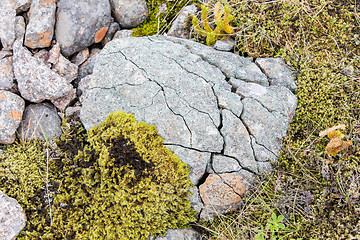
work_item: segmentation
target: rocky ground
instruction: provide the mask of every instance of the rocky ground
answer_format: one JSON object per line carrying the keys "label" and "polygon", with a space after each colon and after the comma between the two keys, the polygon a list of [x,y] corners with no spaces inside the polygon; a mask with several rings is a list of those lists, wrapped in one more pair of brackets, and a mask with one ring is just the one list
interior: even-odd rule
{"label": "rocky ground", "polygon": [[[187,40],[189,34],[184,27],[187,14],[196,11],[196,6],[188,6],[179,16],[167,34],[176,37],[160,36],[136,38],[131,37],[131,29],[142,23],[149,14],[146,3],[138,0],[128,5],[116,0],[87,1],[7,0],[0,7],[0,110],[0,143],[8,145],[14,143],[16,139],[28,139],[37,138],[49,140],[60,136],[62,117],[79,118],[87,130],[105,119],[108,114],[118,110],[133,113],[138,121],[144,121],[156,126],[166,145],[190,167],[190,179],[194,185],[191,200],[193,207],[201,219],[211,219],[214,215],[238,208],[244,194],[251,185],[255,176],[272,170],[269,161],[277,158],[288,127],[297,107],[297,99],[294,94],[296,88],[293,73],[280,58],[246,58],[230,52],[232,45],[227,42],[218,41],[214,48]],[[25,225],[26,218],[17,201],[1,193],[5,208],[0,209],[0,238],[13,239]],[[199,234],[190,229],[180,230],[169,230],[166,236],[156,239],[199,239]],[[26,216],[29,222],[32,216]]]}

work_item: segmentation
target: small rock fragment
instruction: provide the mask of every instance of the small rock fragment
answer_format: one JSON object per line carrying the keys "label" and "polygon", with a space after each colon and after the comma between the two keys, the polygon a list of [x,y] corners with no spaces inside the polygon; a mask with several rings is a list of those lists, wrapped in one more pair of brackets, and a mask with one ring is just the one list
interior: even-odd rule
{"label": "small rock fragment", "polygon": [[231,38],[224,40],[220,40],[216,41],[215,45],[214,46],[215,49],[221,51],[229,52],[233,49],[235,45],[235,41]]}
{"label": "small rock fragment", "polygon": [[109,28],[110,27],[103,27],[99,29],[95,34],[94,42],[97,43],[101,42],[102,40],[105,36]]}
{"label": "small rock fragment", "polygon": [[160,237],[156,237],[155,240],[199,240],[201,239],[201,235],[196,231],[190,228],[187,228],[183,229],[170,229],[166,232],[165,236]]}
{"label": "small rock fragment", "polygon": [[106,32],[105,28],[106,28],[110,25],[111,11],[109,0],[79,0],[75,1],[71,0],[60,0],[57,2],[56,23],[55,30],[56,38],[60,45],[62,54],[67,57],[87,47],[95,42],[95,36],[98,32],[97,40],[102,39]]}
{"label": "small rock fragment", "polygon": [[32,56],[30,52],[22,46],[19,41],[15,41],[14,46],[14,54],[13,58],[14,70],[15,77],[18,83],[18,87],[22,97],[30,101],[35,103],[40,102],[47,99],[51,100],[66,96],[71,95],[74,90],[71,84],[68,83],[66,79],[60,76],[50,69],[41,61]]}
{"label": "small rock fragment", "polygon": [[72,63],[66,58],[61,55],[60,55],[56,64],[54,65],[53,66],[53,70],[62,77],[63,77],[70,83],[75,79],[77,78],[78,74],[78,67],[77,65]]}
{"label": "small rock fragment", "polygon": [[214,172],[220,174],[220,173],[233,172],[239,171],[242,169],[239,163],[236,159],[229,157],[221,155],[216,155],[218,154],[214,155],[212,162],[212,167]]}
{"label": "small rock fragment", "polygon": [[0,59],[0,90],[12,90],[15,88],[14,75],[13,68],[12,57],[10,56],[11,57],[7,57]]}
{"label": "small rock fragment", "polygon": [[0,40],[2,45],[5,50],[11,50],[12,48],[13,43],[15,39],[15,24],[16,12],[14,8],[13,7],[11,0],[2,0],[0,6]]}
{"label": "small rock fragment", "polygon": [[18,14],[22,12],[28,11],[29,7],[30,8],[32,0],[11,0],[13,8],[16,10],[16,14]]}
{"label": "small rock fragment", "polygon": [[56,108],[50,104],[46,103],[41,103],[37,104],[32,104],[26,107],[24,114],[24,118],[19,127],[18,132],[20,139],[39,139],[48,140],[56,138],[60,136],[61,132],[61,120],[57,113]]}
{"label": "small rock fragment", "polygon": [[197,7],[194,5],[190,5],[183,8],[173,23],[167,34],[169,36],[173,36],[175,37],[189,39],[190,37],[190,25],[187,25],[187,23],[191,23],[191,20],[187,19],[189,18],[194,14],[197,12]]}
{"label": "small rock fragment", "polygon": [[288,67],[282,58],[257,58],[255,62],[264,72],[269,78],[270,84],[270,85],[281,86],[287,87],[289,89],[293,92],[295,91],[296,85],[294,79],[293,73]]}
{"label": "small rock fragment", "polygon": [[52,64],[56,64],[58,61],[61,54],[60,51],[60,47],[59,43],[56,43],[51,49],[49,52],[48,62]]}
{"label": "small rock fragment", "polygon": [[112,22],[114,23],[111,23],[109,28],[103,40],[102,41],[102,46],[105,46],[108,42],[112,40],[116,32],[118,32],[120,29],[120,25],[116,22]]}
{"label": "small rock fragment", "polygon": [[128,37],[132,37],[133,30],[132,32],[132,30],[122,29],[124,30],[117,31],[114,36],[113,39],[118,39]]}
{"label": "small rock fragment", "polygon": [[72,57],[71,62],[77,65],[78,66],[85,62],[89,57],[90,53],[89,55],[89,49],[87,48],[83,50],[82,50],[76,54]]}
{"label": "small rock fragment", "polygon": [[24,45],[32,49],[39,48],[49,47],[54,33],[55,16],[56,4],[56,0],[33,0],[29,12],[29,21],[26,28],[25,38]]}
{"label": "small rock fragment", "polygon": [[23,99],[17,95],[7,91],[0,90],[0,110],[1,108],[0,115],[0,144],[12,144],[15,140],[15,136],[16,130],[19,125],[21,121],[25,106],[25,103]]}
{"label": "small rock fragment", "polygon": [[115,18],[115,20],[119,23],[121,28],[130,28],[128,29],[134,28],[140,25],[147,17],[149,15],[147,6],[146,1],[140,0],[134,0],[130,1],[124,0],[110,0],[112,12]]}
{"label": "small rock fragment", "polygon": [[26,222],[26,216],[24,211],[19,203],[14,198],[10,198],[1,191],[0,192],[0,229],[0,239],[7,240],[16,239],[16,237],[25,226]]}
{"label": "small rock fragment", "polygon": [[23,17],[21,16],[16,16],[15,21],[15,39],[19,40],[22,44],[24,40],[25,30],[25,21]]}

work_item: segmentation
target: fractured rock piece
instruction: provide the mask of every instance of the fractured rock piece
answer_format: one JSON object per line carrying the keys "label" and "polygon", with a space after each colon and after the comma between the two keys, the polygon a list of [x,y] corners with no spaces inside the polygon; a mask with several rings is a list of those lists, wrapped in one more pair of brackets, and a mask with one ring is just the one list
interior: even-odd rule
{"label": "fractured rock piece", "polygon": [[270,112],[265,108],[257,101],[250,98],[246,98],[242,101],[244,105],[244,109],[241,118],[253,137],[255,138],[256,142],[277,156],[282,146],[282,139],[286,136],[287,128],[289,124],[289,120],[281,114],[276,112]]}
{"label": "fractured rock piece", "polygon": [[15,21],[15,39],[19,40],[22,43],[24,39],[25,33],[25,21],[23,17],[21,16],[16,16]]}
{"label": "fractured rock piece", "polygon": [[272,161],[277,159],[278,155],[277,155],[256,142],[255,138],[252,135],[251,138],[251,144],[254,150],[255,158],[258,162],[263,162]]}
{"label": "fractured rock piece", "polygon": [[86,61],[89,57],[90,53],[89,54],[89,49],[87,48],[83,50],[82,50],[76,54],[74,56],[71,60],[71,62],[79,66],[80,65]]}
{"label": "fractured rock piece", "polygon": [[181,44],[185,45],[191,52],[191,53],[196,54],[206,61],[220,69],[226,76],[228,78],[232,77],[243,80],[243,81],[257,83],[264,86],[269,86],[268,80],[266,76],[256,64],[254,63],[252,58],[247,58],[228,52],[224,52],[218,51],[208,46],[202,46],[195,42],[184,40],[186,39],[174,38],[169,38],[170,41]]}
{"label": "fractured rock piece", "polygon": [[215,173],[220,174],[220,173],[233,172],[239,171],[242,169],[239,163],[236,159],[229,157],[221,155],[217,155],[217,154],[213,156],[212,163],[212,168]]}
{"label": "fractured rock piece", "polygon": [[31,3],[32,0],[11,0],[12,7],[16,10],[16,14],[18,14],[25,11],[28,11],[29,7],[30,9]]}
{"label": "fractured rock piece", "polygon": [[112,40],[116,32],[118,32],[120,29],[120,25],[116,22],[112,22],[109,27],[108,31],[107,31],[105,36],[102,41],[102,46],[105,46],[108,42]]}
{"label": "fractured rock piece", "polygon": [[60,45],[62,54],[67,57],[87,47],[95,42],[95,38],[100,38],[95,34],[102,28],[109,26],[111,14],[110,4],[108,0],[79,0],[75,1],[71,0],[59,0],[57,3],[56,22],[55,31],[56,38]]}
{"label": "fractured rock piece", "polygon": [[11,0],[2,0],[0,6],[0,40],[4,49],[7,50],[11,50],[15,39],[15,24],[16,12],[13,6],[13,4]]}
{"label": "fractured rock piece", "polygon": [[14,76],[12,60],[12,57],[6,57],[1,59],[0,60],[0,89],[3,90],[11,90],[15,88]]}
{"label": "fractured rock piece", "polygon": [[207,152],[201,152],[173,145],[168,145],[167,147],[174,152],[174,154],[178,156],[182,161],[189,165],[190,171],[189,178],[195,186],[196,185],[197,185],[204,174],[206,169],[207,164],[210,162],[210,156],[211,154]]}
{"label": "fractured rock piece", "polygon": [[58,99],[58,98],[70,95],[74,92],[72,85],[68,83],[66,79],[60,76],[46,66],[42,61],[35,58],[31,54],[28,50],[23,47],[19,41],[15,41],[14,46],[14,53],[13,60],[15,77],[18,81],[18,85],[21,96],[30,101],[36,103],[40,102],[47,99],[50,100]]}
{"label": "fractured rock piece", "polygon": [[22,119],[23,113],[25,107],[25,103],[23,99],[17,95],[7,91],[1,90],[0,91],[0,144],[12,144],[15,140],[15,134],[18,127]]}
{"label": "fractured rock piece", "polygon": [[291,120],[295,112],[297,105],[297,99],[295,95],[287,88],[282,86],[275,86],[265,87],[258,84],[253,83],[249,83],[242,81],[238,80],[230,79],[230,82],[234,83],[236,82],[237,89],[236,92],[239,95],[246,98],[251,98],[256,100],[267,109],[271,112],[275,111],[283,115]]}
{"label": "fractured rock piece", "polygon": [[155,240],[199,240],[201,239],[201,235],[196,231],[190,228],[187,228],[183,229],[170,229],[166,232],[165,236],[160,237],[156,237]]}
{"label": "fractured rock piece", "polygon": [[41,139],[48,140],[59,137],[61,133],[61,120],[57,113],[56,108],[50,104],[44,103],[37,104],[32,104],[26,107],[24,114],[24,119],[20,125],[18,132],[20,139]]}
{"label": "fractured rock piece", "polygon": [[130,28],[128,29],[134,28],[140,25],[147,17],[149,13],[148,12],[148,8],[146,2],[147,1],[139,0],[134,0],[130,1],[122,0],[110,0],[112,12],[113,13],[116,20],[120,25],[121,28]]}
{"label": "fractured rock piece", "polygon": [[113,38],[113,39],[117,39],[127,37],[132,37],[132,35],[133,31],[131,30],[126,29],[122,29],[122,30],[116,32]]}
{"label": "fractured rock piece", "polygon": [[204,205],[200,196],[199,191],[197,186],[190,188],[189,190],[193,192],[189,197],[189,199],[191,203],[192,208],[198,213],[200,213],[200,212],[204,206]]}
{"label": "fractured rock piece", "polygon": [[68,81],[66,82],[70,83],[75,79],[77,78],[78,74],[78,67],[77,65],[72,63],[66,58],[61,55],[60,55],[55,65],[53,65],[53,68],[58,75],[59,73],[59,76],[63,77]]}
{"label": "fractured rock piece", "polygon": [[257,169],[255,163],[255,159],[253,155],[253,151],[251,145],[251,141],[250,136],[246,128],[240,119],[236,117],[233,113],[225,109],[222,111],[223,119],[223,126],[221,130],[222,135],[224,136],[225,144],[224,154],[233,157],[237,159],[242,167],[250,170],[256,173]]}
{"label": "fractured rock piece", "polygon": [[268,77],[271,85],[288,87],[287,88],[294,92],[296,87],[295,80],[294,82],[293,72],[292,72],[281,58],[257,58],[255,62],[264,72]]}
{"label": "fractured rock piece", "polygon": [[31,49],[49,47],[54,33],[55,16],[56,4],[56,0],[32,0],[32,1],[28,16],[29,16],[29,21],[27,25],[26,30],[24,44]]}
{"label": "fractured rock piece", "polygon": [[239,207],[241,202],[241,198],[246,192],[249,187],[252,183],[254,176],[246,170],[241,170],[240,172],[217,174],[214,173],[209,175],[205,182],[199,187],[200,195],[205,205],[205,207],[201,213],[200,217],[205,220],[209,220],[215,215],[225,211],[233,210]]}
{"label": "fractured rock piece", "polygon": [[7,240],[15,239],[16,237],[25,226],[26,222],[26,218],[25,213],[20,204],[13,198],[9,197],[0,191],[0,228],[0,239]]}

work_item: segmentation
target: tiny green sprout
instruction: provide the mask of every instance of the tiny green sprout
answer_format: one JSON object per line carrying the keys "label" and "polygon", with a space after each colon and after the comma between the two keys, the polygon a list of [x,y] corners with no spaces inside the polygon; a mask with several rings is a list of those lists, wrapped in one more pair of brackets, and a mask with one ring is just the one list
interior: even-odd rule
{"label": "tiny green sprout", "polygon": [[268,220],[267,228],[271,230],[270,231],[274,233],[274,232],[279,230],[280,229],[284,229],[285,227],[285,226],[282,222],[282,220],[285,218],[281,215],[280,215],[277,217],[275,213],[272,213],[271,217],[272,218]]}

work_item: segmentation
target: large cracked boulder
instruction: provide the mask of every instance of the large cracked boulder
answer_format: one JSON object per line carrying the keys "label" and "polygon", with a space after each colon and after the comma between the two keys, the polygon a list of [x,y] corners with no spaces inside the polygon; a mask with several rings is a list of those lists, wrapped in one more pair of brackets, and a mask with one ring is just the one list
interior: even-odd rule
{"label": "large cracked boulder", "polygon": [[[155,125],[168,146],[191,168],[190,180],[201,190],[193,192],[200,197],[193,196],[194,205],[203,207],[196,210],[203,212],[199,215],[206,220],[218,211],[228,210],[239,205],[242,196],[247,190],[256,174],[271,169],[270,159],[275,160],[282,145],[281,140],[286,134],[287,128],[296,108],[297,100],[294,94],[286,87],[295,85],[277,78],[270,79],[271,69],[266,69],[266,74],[252,58],[245,58],[232,53],[217,51],[210,47],[184,39],[160,36],[117,39],[107,44],[97,57],[92,74],[83,79],[79,85],[83,93],[81,100],[83,105],[80,116],[84,126],[88,129],[102,122],[109,113],[119,110],[134,114],[137,120]],[[213,186],[227,186],[214,191]],[[234,191],[237,186],[242,191]]]}

